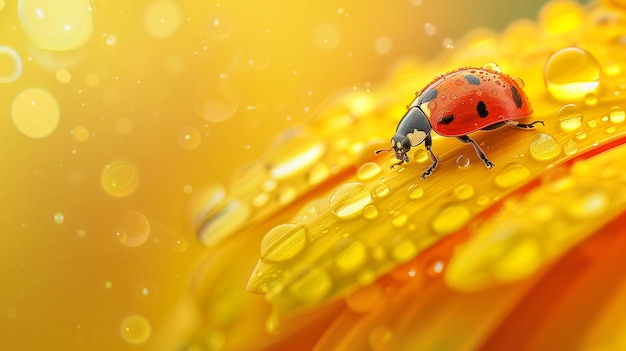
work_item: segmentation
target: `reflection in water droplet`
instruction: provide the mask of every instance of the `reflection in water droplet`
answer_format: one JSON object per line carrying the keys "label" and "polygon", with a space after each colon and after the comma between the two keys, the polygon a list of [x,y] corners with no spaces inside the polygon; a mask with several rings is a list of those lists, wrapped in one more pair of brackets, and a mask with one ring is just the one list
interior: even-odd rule
{"label": "reflection in water droplet", "polygon": [[290,295],[295,299],[305,303],[315,303],[325,298],[332,288],[333,284],[333,280],[329,274],[325,269],[313,267],[304,273],[293,282],[289,288]]}
{"label": "reflection in water droplet", "polygon": [[208,208],[212,210],[205,217],[199,227],[198,232],[198,239],[205,245],[212,247],[233,234],[245,224],[250,215],[250,209],[248,205],[237,200],[229,199],[216,208]]}
{"label": "reflection in water droplet", "polygon": [[17,80],[20,76],[22,72],[22,63],[21,59],[19,55],[13,48],[6,46],[0,46],[0,83],[11,83]]}
{"label": "reflection in water droplet", "polygon": [[390,190],[389,186],[385,183],[382,181],[375,185],[374,192],[377,197],[384,197],[388,195],[390,191]]}
{"label": "reflection in water droplet", "polygon": [[335,245],[339,250],[335,257],[335,266],[344,273],[350,273],[355,271],[360,268],[366,261],[368,257],[368,251],[366,246],[362,241],[349,239],[342,239]]}
{"label": "reflection in water droplet", "polygon": [[267,262],[284,262],[294,257],[302,251],[306,244],[306,228],[297,224],[281,224],[270,230],[264,237],[261,244],[261,259]]}
{"label": "reflection in water droplet", "polygon": [[373,219],[377,217],[378,215],[378,211],[375,205],[371,204],[368,205],[363,208],[363,216],[368,219]]}
{"label": "reflection in water droplet", "polygon": [[365,180],[373,178],[381,172],[381,168],[377,163],[371,162],[367,162],[360,167],[357,172],[357,179],[362,181]]}
{"label": "reflection in water droplet", "polygon": [[139,173],[134,165],[126,161],[119,160],[107,164],[103,170],[101,176],[101,184],[105,192],[109,195],[115,197],[124,197],[133,193],[136,189],[139,183]]}
{"label": "reflection in water droplet", "polygon": [[145,317],[138,315],[130,315],[125,318],[121,323],[120,332],[123,339],[128,343],[137,345],[145,343],[149,339],[151,332],[151,326],[149,322]]}
{"label": "reflection in water droplet", "polygon": [[530,153],[533,158],[540,161],[544,161],[552,159],[561,154],[561,147],[557,140],[553,136],[546,134],[541,133],[537,135],[531,140],[529,148],[530,148]]}
{"label": "reflection in water droplet", "polygon": [[124,215],[120,226],[121,230],[117,233],[124,233],[125,237],[123,244],[129,247],[135,247],[140,246],[148,240],[150,232],[150,223],[146,216],[137,211],[127,211]]}
{"label": "reflection in water droplet", "polygon": [[94,30],[94,15],[93,6],[90,0],[59,0],[52,2],[44,0],[23,0],[18,2],[18,18],[24,32],[31,43],[36,47],[43,50],[58,51],[66,51],[78,49],[88,42]]}
{"label": "reflection in water droplet", "polygon": [[362,213],[364,207],[370,203],[372,199],[370,191],[363,183],[353,182],[339,186],[332,194],[329,201],[329,207],[332,213],[341,218],[349,218],[354,217]]}
{"label": "reflection in water droplet", "polygon": [[493,62],[489,62],[483,65],[484,70],[485,69],[497,72],[497,73],[501,73],[500,67],[495,63]]}
{"label": "reflection in water droplet", "polygon": [[467,168],[470,164],[470,158],[464,155],[459,155],[456,159],[456,163],[458,167],[463,168]]}
{"label": "reflection in water droplet", "polygon": [[575,154],[578,150],[578,147],[577,143],[573,140],[568,140],[565,145],[564,144],[563,150],[566,155],[571,155]]}
{"label": "reflection in water droplet", "polygon": [[11,108],[11,118],[16,128],[26,136],[33,138],[43,138],[49,136],[57,128],[60,118],[60,110],[56,98],[45,90],[38,88],[29,88],[19,93],[13,101]]}
{"label": "reflection in water droplet", "polygon": [[413,157],[416,162],[419,163],[426,163],[424,162],[430,161],[430,156],[428,152],[424,149],[420,149],[422,148],[416,150]]}
{"label": "reflection in water droplet", "polygon": [[550,93],[555,99],[563,101],[582,100],[589,94],[596,94],[599,86],[600,76],[600,66],[595,57],[585,50],[577,47],[569,47],[560,50],[551,55],[547,61],[544,70],[544,77],[547,88]]}
{"label": "reflection in water droplet", "polygon": [[326,145],[321,141],[312,137],[303,134],[299,134],[282,142],[281,147],[275,151],[268,161],[268,169],[271,176],[276,179],[282,179],[308,170],[323,156],[326,151]]}
{"label": "reflection in water droplet", "polygon": [[494,182],[496,186],[500,188],[505,189],[512,187],[519,184],[528,178],[531,174],[530,170],[524,166],[516,163],[510,163],[504,167],[498,175],[494,178]]}
{"label": "reflection in water droplet", "polygon": [[583,115],[581,110],[574,104],[566,104],[559,110],[558,115],[559,120],[561,128],[565,131],[572,131],[577,129],[581,127]]}

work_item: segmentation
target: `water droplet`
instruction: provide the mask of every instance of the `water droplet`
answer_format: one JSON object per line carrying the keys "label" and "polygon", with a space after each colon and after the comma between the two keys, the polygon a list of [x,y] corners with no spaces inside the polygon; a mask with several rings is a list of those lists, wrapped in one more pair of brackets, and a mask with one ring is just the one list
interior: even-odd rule
{"label": "water droplet", "polygon": [[11,111],[11,118],[16,128],[25,135],[32,138],[43,138],[48,136],[54,132],[59,124],[60,116],[59,106],[55,97],[45,90],[38,88],[29,88],[19,93],[12,102]]}
{"label": "water droplet", "polygon": [[127,211],[124,215],[121,222],[120,229],[117,233],[122,233],[125,237],[122,243],[126,246],[131,247],[135,247],[143,245],[148,240],[150,232],[150,223],[146,216],[137,211]]}
{"label": "water droplet", "polygon": [[326,151],[326,145],[320,140],[304,134],[299,134],[282,142],[281,147],[275,151],[268,162],[268,169],[270,174],[273,178],[280,179],[286,178],[305,171],[312,167],[323,156]]}
{"label": "water droplet", "polygon": [[151,332],[151,326],[149,322],[145,317],[138,315],[130,315],[125,318],[121,323],[120,332],[123,339],[128,343],[137,345],[145,343],[149,339]]}
{"label": "water droplet", "polygon": [[391,254],[394,259],[398,262],[406,262],[414,258],[418,253],[418,247],[416,243],[412,240],[407,238],[403,238],[396,243],[391,250]]}
{"label": "water droplet", "polygon": [[125,197],[133,193],[139,185],[139,173],[134,165],[126,161],[118,160],[106,165],[101,174],[101,184],[105,192],[109,195],[115,197]]}
{"label": "water droplet", "polygon": [[596,94],[599,86],[600,76],[600,66],[595,57],[583,49],[575,47],[569,47],[560,50],[551,55],[547,61],[544,70],[544,77],[547,88],[550,93],[555,99],[563,101],[582,100],[589,94]]}
{"label": "water droplet", "polygon": [[368,339],[369,345],[372,351],[382,351],[387,350],[390,343],[393,337],[393,330],[387,326],[381,325],[374,328],[369,335]]}
{"label": "water droplet", "polygon": [[389,186],[385,183],[381,181],[375,185],[374,192],[377,197],[383,197],[387,196],[390,192],[390,190]]}
{"label": "water droplet", "polygon": [[144,27],[149,34],[157,38],[167,38],[174,34],[179,28],[181,20],[181,11],[178,5],[174,1],[166,0],[154,0],[146,8],[143,15],[143,21]]}
{"label": "water droplet", "polygon": [[17,80],[20,76],[22,72],[22,63],[21,59],[19,55],[13,48],[6,46],[0,46],[0,83],[4,83],[6,84],[11,83]]}
{"label": "water droplet", "polygon": [[178,137],[178,142],[183,148],[187,150],[191,150],[196,149],[200,145],[201,139],[201,134],[196,128],[192,127],[185,127],[180,130]]}
{"label": "water droplet", "polygon": [[476,204],[479,206],[484,206],[490,203],[490,197],[486,195],[481,195],[476,198]]}
{"label": "water droplet", "polygon": [[424,162],[430,161],[430,156],[428,152],[424,149],[420,149],[422,148],[416,150],[413,157],[416,162],[419,163],[426,163]]}
{"label": "water droplet", "polygon": [[325,269],[313,267],[306,271],[291,284],[289,291],[292,297],[295,299],[305,303],[314,303],[320,301],[325,298],[332,288],[333,284],[333,280],[329,274]]}
{"label": "water droplet", "polygon": [[494,178],[494,182],[496,186],[500,188],[505,189],[512,187],[521,183],[528,178],[531,174],[530,170],[524,166],[516,163],[511,163],[504,166],[500,173]]}
{"label": "water droplet", "polygon": [[484,69],[493,71],[497,73],[501,73],[500,67],[495,63],[493,62],[489,62],[483,65],[483,67]]}
{"label": "water droplet", "polygon": [[445,206],[439,210],[432,220],[431,223],[432,229],[439,234],[449,234],[459,230],[471,219],[472,213],[466,206],[458,204],[453,204]]}
{"label": "water droplet", "polygon": [[616,106],[612,107],[609,115],[610,117],[610,121],[614,123],[623,123],[626,118],[626,115],[624,109],[623,109],[619,106]]}
{"label": "water droplet", "polygon": [[421,198],[424,194],[424,191],[422,187],[416,184],[411,184],[407,189],[407,191],[409,199],[413,200]]}
{"label": "water droplet", "polygon": [[465,200],[469,199],[474,196],[474,189],[471,185],[467,184],[463,184],[456,186],[453,191],[454,196],[458,199],[461,200]]}
{"label": "water droplet", "polygon": [[583,115],[581,110],[574,104],[566,104],[559,110],[558,115],[559,120],[561,128],[565,131],[572,131],[577,129],[581,127]]}
{"label": "water droplet", "polygon": [[306,228],[297,224],[281,224],[270,230],[264,237],[261,243],[261,259],[268,262],[284,262],[298,255],[304,248],[306,244]]}
{"label": "water droplet", "polygon": [[66,51],[78,49],[88,42],[94,30],[94,15],[93,6],[90,0],[60,0],[53,3],[43,0],[23,0],[18,2],[18,15],[19,21],[29,41],[36,47],[43,50],[58,51]]}
{"label": "water droplet", "polygon": [[578,150],[578,146],[576,142],[575,141],[570,139],[570,140],[567,141],[563,148],[563,150],[566,155],[571,155],[575,154]]}
{"label": "water droplet", "polygon": [[210,247],[216,245],[234,233],[245,224],[250,216],[250,209],[248,205],[237,200],[229,199],[215,207],[209,206],[209,211],[205,215],[202,222],[199,226],[198,235],[200,242]]}
{"label": "water droplet", "polygon": [[375,205],[372,204],[366,205],[363,210],[363,214],[365,218],[369,219],[373,219],[377,217],[378,215],[378,210]]}
{"label": "water droplet", "polygon": [[368,259],[368,251],[366,246],[362,241],[349,239],[341,239],[336,245],[338,252],[335,256],[335,266],[344,273],[351,273],[362,267]]}
{"label": "water droplet", "polygon": [[364,207],[370,203],[372,199],[370,191],[364,184],[357,182],[353,182],[339,186],[332,194],[329,201],[329,207],[332,213],[341,218],[351,218],[357,216],[362,213]]}
{"label": "water droplet", "polygon": [[584,103],[588,106],[596,106],[598,102],[598,98],[596,94],[597,93],[592,92],[584,95]]}
{"label": "water droplet", "polygon": [[536,135],[531,141],[530,144],[530,153],[533,158],[539,161],[544,161],[552,159],[560,155],[561,151],[561,147],[558,141],[552,136],[544,133]]}
{"label": "water droplet", "polygon": [[376,176],[381,173],[381,167],[376,163],[372,162],[368,162],[360,166],[357,172],[357,179],[362,181],[365,180],[370,179]]}
{"label": "water droplet", "polygon": [[54,222],[57,224],[61,224],[63,223],[65,218],[64,219],[64,214],[61,212],[56,212],[54,215]]}
{"label": "water droplet", "polygon": [[403,227],[405,225],[409,218],[407,214],[403,213],[396,213],[393,218],[392,221],[392,225],[397,228]]}
{"label": "water droplet", "polygon": [[459,155],[456,159],[456,163],[458,167],[463,168],[467,168],[470,164],[470,158],[464,155]]}
{"label": "water droplet", "polygon": [[610,126],[605,129],[605,133],[610,134],[611,134],[615,133],[617,129],[616,128],[615,126]]}
{"label": "water droplet", "polygon": [[585,191],[579,190],[578,196],[574,199],[566,204],[568,213],[573,219],[586,220],[593,218],[606,212],[609,204],[610,197],[602,190],[589,190]]}

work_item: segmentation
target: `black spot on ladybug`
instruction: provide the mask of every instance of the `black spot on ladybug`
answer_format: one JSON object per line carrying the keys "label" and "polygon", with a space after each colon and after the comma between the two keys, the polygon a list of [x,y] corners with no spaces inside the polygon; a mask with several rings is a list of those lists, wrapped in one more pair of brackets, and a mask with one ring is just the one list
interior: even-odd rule
{"label": "black spot on ladybug", "polygon": [[467,74],[469,75],[465,75],[464,77],[469,84],[474,85],[480,85],[480,79],[474,75],[472,74]]}
{"label": "black spot on ladybug", "polygon": [[428,89],[422,93],[419,99],[420,104],[423,103],[425,103],[434,100],[438,95],[438,90],[436,89]]}
{"label": "black spot on ladybug", "polygon": [[449,124],[454,120],[455,116],[453,115],[447,115],[449,116],[442,117],[439,122],[441,124]]}
{"label": "black spot on ladybug", "polygon": [[511,85],[510,84],[511,94],[512,92],[512,97],[515,103],[517,108],[522,108],[523,103],[522,98],[519,92],[515,86]]}
{"label": "black spot on ladybug", "polygon": [[479,101],[477,105],[476,109],[480,118],[484,118],[488,116],[489,113],[487,109],[486,105],[483,101]]}

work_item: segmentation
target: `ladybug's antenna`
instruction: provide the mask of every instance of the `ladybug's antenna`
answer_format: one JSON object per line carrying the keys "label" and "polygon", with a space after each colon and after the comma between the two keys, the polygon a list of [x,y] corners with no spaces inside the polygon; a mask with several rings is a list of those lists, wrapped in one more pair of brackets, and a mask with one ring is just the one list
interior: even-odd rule
{"label": "ladybug's antenna", "polygon": [[382,152],[388,152],[393,150],[393,147],[388,148],[390,149],[380,149],[375,151],[376,156],[377,155],[381,153]]}

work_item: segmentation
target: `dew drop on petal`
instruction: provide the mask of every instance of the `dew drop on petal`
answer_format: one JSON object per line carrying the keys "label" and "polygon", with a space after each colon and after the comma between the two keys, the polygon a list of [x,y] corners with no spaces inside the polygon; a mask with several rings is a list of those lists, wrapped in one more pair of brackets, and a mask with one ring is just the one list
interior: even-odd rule
{"label": "dew drop on petal", "polygon": [[281,224],[270,230],[264,237],[261,243],[261,259],[268,262],[284,262],[298,255],[304,248],[306,244],[306,228],[297,224]]}
{"label": "dew drop on petal", "polygon": [[544,161],[552,159],[560,155],[561,151],[561,147],[558,141],[551,135],[542,133],[537,135],[531,140],[529,148],[530,148],[530,153],[533,158],[539,161]]}
{"label": "dew drop on petal", "polygon": [[436,213],[431,222],[431,226],[434,231],[439,234],[449,234],[459,230],[471,219],[472,215],[471,211],[466,206],[458,204],[452,204],[445,206]]}
{"label": "dew drop on petal", "polygon": [[565,104],[558,112],[558,117],[562,131],[572,131],[577,129],[581,127],[583,118],[582,112],[577,105],[573,104]]}
{"label": "dew drop on petal", "polygon": [[376,163],[372,162],[368,162],[360,166],[357,172],[357,179],[362,181],[365,180],[370,179],[376,176],[381,173],[381,167]]}
{"label": "dew drop on petal", "polygon": [[494,181],[496,186],[502,189],[506,189],[512,187],[521,183],[528,178],[531,174],[530,170],[524,166],[516,163],[510,163],[512,164],[505,165],[500,172],[495,176]]}
{"label": "dew drop on petal", "polygon": [[544,78],[546,86],[550,94],[556,99],[561,101],[584,100],[588,94],[596,94],[599,86],[600,78],[600,65],[594,56],[585,50],[577,47],[569,47],[560,50],[551,55],[546,62],[544,70]]}
{"label": "dew drop on petal", "polygon": [[356,182],[352,182],[337,187],[330,197],[329,204],[329,208],[333,214],[340,218],[351,218],[360,215],[363,211],[364,207],[372,201],[372,196],[367,186],[362,183]]}

